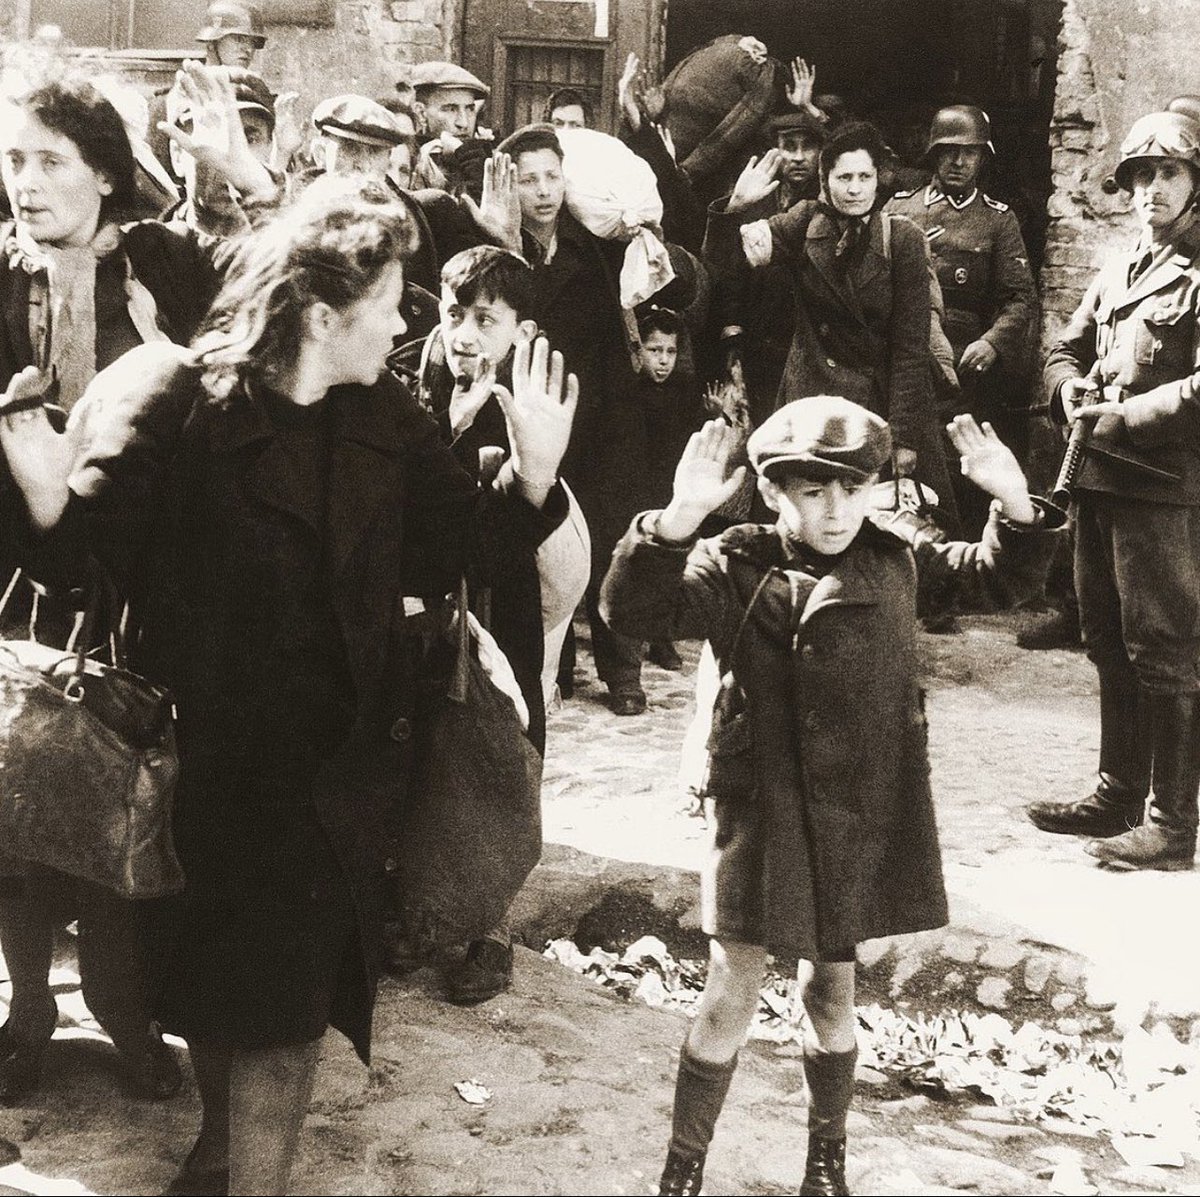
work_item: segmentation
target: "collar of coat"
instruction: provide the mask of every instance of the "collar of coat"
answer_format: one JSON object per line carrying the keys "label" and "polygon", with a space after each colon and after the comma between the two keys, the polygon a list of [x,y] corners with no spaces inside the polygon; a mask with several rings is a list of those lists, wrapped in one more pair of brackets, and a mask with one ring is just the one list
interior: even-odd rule
{"label": "collar of coat", "polygon": [[893,532],[878,526],[868,518],[852,543],[837,559],[828,573],[819,577],[805,570],[790,551],[784,534],[777,525],[745,524],[728,529],[719,539],[721,551],[729,558],[746,562],[756,573],[776,569],[788,584],[801,621],[806,621],[818,610],[831,605],[873,605],[879,602],[886,587],[886,576],[877,567],[880,558],[908,552],[907,542]]}
{"label": "collar of coat", "polygon": [[1120,311],[1133,305],[1145,298],[1172,285],[1183,275],[1194,269],[1197,258],[1200,254],[1200,221],[1194,221],[1183,231],[1175,242],[1155,256],[1150,266],[1129,285],[1128,280],[1130,268],[1141,256],[1141,247],[1129,252],[1118,253],[1110,259],[1107,268],[1110,273],[1105,290],[1111,298],[1112,311]]}
{"label": "collar of coat", "polygon": [[925,192],[924,201],[926,207],[931,207],[942,201],[949,203],[955,210],[962,210],[968,207],[980,194],[977,188],[973,188],[970,194],[962,198],[957,199],[944,192],[935,183],[930,183]]}

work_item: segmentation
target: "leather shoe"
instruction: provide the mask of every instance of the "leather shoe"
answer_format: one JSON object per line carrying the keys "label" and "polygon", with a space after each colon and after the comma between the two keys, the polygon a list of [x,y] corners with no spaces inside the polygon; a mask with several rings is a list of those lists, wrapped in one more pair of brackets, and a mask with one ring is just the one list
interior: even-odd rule
{"label": "leather shoe", "polygon": [[487,938],[471,942],[463,961],[446,974],[446,993],[449,1000],[456,1004],[476,1004],[494,998],[511,986],[513,967],[513,950],[511,945]]}
{"label": "leather shoe", "polygon": [[1077,802],[1036,802],[1027,807],[1028,818],[1041,830],[1052,833],[1104,838],[1120,836],[1141,825],[1144,819],[1144,799],[1136,797],[1102,777],[1094,793]]}
{"label": "leather shoe", "polygon": [[194,1161],[198,1144],[190,1153],[179,1171],[164,1191],[164,1197],[227,1197],[230,1184],[230,1170],[228,1166],[205,1168],[198,1168]]}
{"label": "leather shoe", "polygon": [[635,716],[644,713],[647,707],[647,700],[645,692],[640,688],[614,691],[610,693],[610,703],[613,713],[619,716]]}
{"label": "leather shoe", "polygon": [[671,641],[650,643],[646,653],[646,660],[669,672],[676,672],[681,670],[683,666],[682,658]]}
{"label": "leather shoe", "polygon": [[1096,841],[1085,845],[1085,851],[1109,868],[1120,871],[1152,870],[1159,871],[1185,871],[1193,869],[1196,843],[1193,836],[1173,832],[1151,822],[1115,837]]}

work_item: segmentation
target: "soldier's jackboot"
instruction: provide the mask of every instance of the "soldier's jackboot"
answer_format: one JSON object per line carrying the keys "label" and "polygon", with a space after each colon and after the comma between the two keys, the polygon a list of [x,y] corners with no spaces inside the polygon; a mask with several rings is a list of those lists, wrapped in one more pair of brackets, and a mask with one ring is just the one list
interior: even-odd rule
{"label": "soldier's jackboot", "polygon": [[1153,696],[1151,709],[1154,722],[1153,787],[1147,823],[1114,838],[1089,844],[1085,850],[1112,869],[1180,871],[1194,868],[1200,788],[1200,697],[1194,694]]}
{"label": "soldier's jackboot", "polygon": [[1098,783],[1094,792],[1081,800],[1066,802],[1036,802],[1027,807],[1027,815],[1038,828],[1047,832],[1102,838],[1120,836],[1141,825],[1150,782],[1154,741],[1148,716],[1149,701],[1130,670],[1100,670],[1101,741]]}

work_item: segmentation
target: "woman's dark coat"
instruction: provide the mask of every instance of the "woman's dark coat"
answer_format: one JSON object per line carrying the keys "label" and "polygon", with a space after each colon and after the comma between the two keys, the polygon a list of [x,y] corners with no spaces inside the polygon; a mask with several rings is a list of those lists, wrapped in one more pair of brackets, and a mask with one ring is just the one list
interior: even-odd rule
{"label": "woman's dark coat", "polygon": [[[716,913],[705,920],[708,933],[763,945],[778,956],[842,960],[862,940],[938,927],[948,918],[930,788],[924,703],[917,676],[915,621],[918,592],[950,586],[993,605],[1011,603],[1038,587],[1054,537],[1015,528],[993,517],[981,544],[935,544],[919,535],[913,545],[867,522],[851,546],[818,578],[773,527],[740,524],[712,540],[673,546],[645,533],[642,515],[618,546],[603,588],[602,611],[615,632],[648,640],[709,638],[723,677],[730,671],[745,697],[746,720],[722,718],[738,704],[718,701],[710,750],[736,759],[709,758],[713,776],[734,777],[740,760],[744,784],[719,786],[717,845],[739,842],[739,861],[734,869],[716,868]],[[738,627],[764,574],[767,578],[733,654]]]}
{"label": "woman's dark coat", "polygon": [[[140,636],[134,667],[171,688],[178,702],[181,775],[175,826],[196,924],[232,896],[255,910],[256,892],[329,880],[311,825],[318,822],[353,896],[362,952],[340,978],[333,1018],[365,1058],[369,1047],[383,885],[395,818],[405,793],[428,615],[406,615],[405,596],[419,597],[433,610],[463,572],[484,578],[535,548],[566,512],[560,490],[539,513],[511,491],[511,475],[501,474],[500,489],[479,490],[443,445],[431,420],[389,375],[373,386],[338,386],[327,395],[330,448],[325,504],[315,503],[311,479],[298,477],[258,397],[237,389],[225,406],[207,400],[188,350],[157,344],[136,350],[96,380],[82,404],[84,447],[71,478],[72,497],[63,521],[35,555],[41,576],[55,578],[55,562],[75,562],[83,542],[105,561],[130,601]],[[329,628],[304,625],[308,588],[318,582],[328,596]],[[272,936],[305,935],[303,925],[265,929]],[[296,974],[289,983],[312,986],[314,978]],[[295,672],[282,676],[277,661],[288,661]]]}
{"label": "woman's dark coat", "polygon": [[[914,450],[918,457],[917,477],[949,502],[952,497],[932,391],[929,344],[930,310],[929,264],[923,234],[908,220],[890,215],[890,231],[885,233],[883,215],[877,212],[868,219],[865,250],[847,267],[836,253],[841,233],[837,223],[813,201],[803,201],[768,220],[773,240],[772,269],[777,263],[787,265],[795,297],[795,326],[779,392],[778,405],[800,397],[822,394],[843,396],[882,416],[890,425],[896,445]],[[731,215],[712,206],[704,255],[718,273],[727,277],[747,269],[738,231],[747,218],[741,213]]]}

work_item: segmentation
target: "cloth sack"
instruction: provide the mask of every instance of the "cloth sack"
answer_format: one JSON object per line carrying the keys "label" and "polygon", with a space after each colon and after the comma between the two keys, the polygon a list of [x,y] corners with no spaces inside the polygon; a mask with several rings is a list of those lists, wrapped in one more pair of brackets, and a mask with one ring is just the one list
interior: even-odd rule
{"label": "cloth sack", "polygon": [[558,137],[564,153],[563,169],[568,209],[590,232],[606,240],[616,239],[628,241],[620,278],[621,306],[629,310],[651,297],[676,277],[666,247],[651,229],[661,227],[663,208],[652,167],[618,139],[593,129],[558,129]]}
{"label": "cloth sack", "polygon": [[[523,732],[514,701],[496,686],[471,644],[464,582],[460,587],[453,630],[450,677],[418,709],[414,723],[414,776],[400,821],[397,867],[400,919],[409,937],[426,947],[450,946],[481,937],[499,922],[541,855],[541,757]],[[503,655],[493,641],[487,653]]]}
{"label": "cloth sack", "polygon": [[[123,632],[112,634],[112,665],[88,657],[85,652],[97,623],[99,599],[94,596],[76,636],[75,650],[49,647],[31,639],[0,640],[0,845],[11,857],[43,864],[110,889],[129,899],[156,898],[181,891],[185,877],[172,845],[171,812],[178,769],[172,696],[124,667]],[[0,606],[1,614],[20,576],[14,576]]]}

